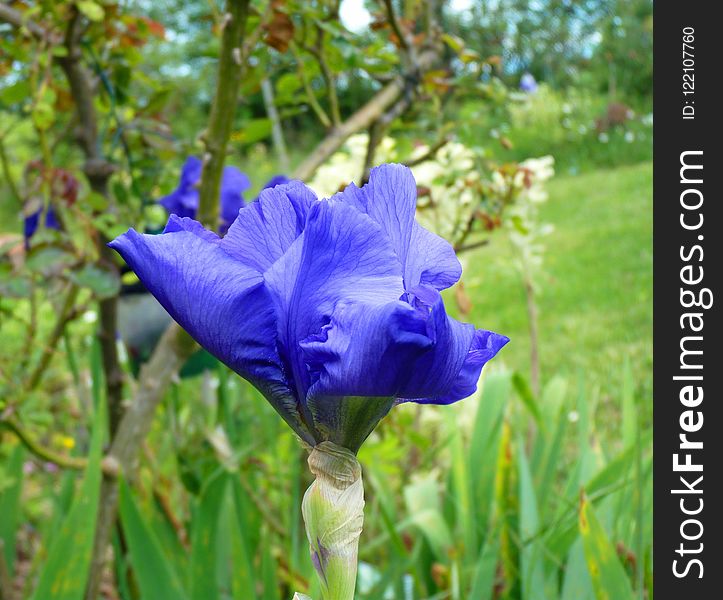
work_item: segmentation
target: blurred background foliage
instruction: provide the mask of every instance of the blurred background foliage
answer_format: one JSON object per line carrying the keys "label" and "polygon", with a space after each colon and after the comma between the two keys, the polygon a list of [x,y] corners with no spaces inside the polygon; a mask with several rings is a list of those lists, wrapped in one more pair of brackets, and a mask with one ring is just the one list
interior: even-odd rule
{"label": "blurred background foliage", "polygon": [[[274,174],[300,177],[325,196],[352,180],[362,183],[370,166],[390,159],[411,164],[419,186],[419,220],[454,243],[465,268],[463,280],[447,296],[458,317],[513,338],[485,373],[478,394],[452,407],[405,405],[394,409],[360,451],[368,498],[358,588],[359,599],[553,599],[652,598],[652,199],[652,2],[644,0],[253,1],[247,4],[245,30],[230,56],[242,73],[236,106],[223,107],[231,122],[225,161],[249,174],[248,202]],[[156,232],[167,217],[156,201],[176,188],[185,157],[207,153],[227,12],[234,2],[72,0],[31,2],[2,0],[0,15],[0,599],[287,599],[297,590],[318,598],[300,514],[301,495],[310,482],[303,449],[265,400],[237,376],[199,352],[179,369],[142,368],[169,322],[103,243],[131,226]],[[125,419],[154,393],[158,398],[130,448],[115,449]],[[111,544],[97,547],[104,529]]]}

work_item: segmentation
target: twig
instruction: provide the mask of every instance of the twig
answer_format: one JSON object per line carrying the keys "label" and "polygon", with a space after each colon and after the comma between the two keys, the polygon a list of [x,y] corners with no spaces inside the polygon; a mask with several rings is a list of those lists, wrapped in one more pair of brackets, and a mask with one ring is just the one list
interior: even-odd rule
{"label": "twig", "polygon": [[67,293],[59,314],[54,326],[43,349],[40,359],[26,381],[24,388],[25,393],[31,391],[37,387],[48,366],[67,324],[79,315],[80,311],[74,307],[79,291],[78,285],[72,284]]}
{"label": "twig", "polygon": [[267,114],[272,124],[272,136],[273,144],[277,154],[282,172],[289,173],[289,160],[285,142],[281,118],[275,104],[273,86],[269,78],[266,77],[261,80],[261,87],[263,99]]}
{"label": "twig", "polygon": [[333,126],[338,126],[341,122],[341,116],[338,98],[336,91],[336,79],[328,64],[324,55],[324,44],[325,34],[323,28],[317,24],[316,26],[317,38],[314,46],[309,46],[303,45],[302,47],[314,57],[318,64],[327,89],[327,94],[331,116]]}
{"label": "twig", "polygon": [[434,158],[439,150],[447,144],[451,140],[451,136],[445,135],[436,142],[422,155],[411,160],[405,161],[403,164],[411,168]]}
{"label": "twig", "polygon": [[387,16],[388,21],[392,29],[399,41],[401,48],[406,51],[410,50],[411,46],[396,17],[396,14],[391,0],[383,0]]}
{"label": "twig", "polygon": [[373,165],[377,147],[381,142],[387,130],[391,124],[396,118],[401,117],[412,104],[414,97],[414,85],[408,80],[407,85],[403,96],[387,111],[372,123],[369,128],[369,136],[361,181],[365,183],[368,181],[371,169]]}
{"label": "twig", "polygon": [[78,470],[85,468],[87,462],[84,458],[72,457],[61,454],[45,447],[36,440],[22,425],[18,419],[13,415],[5,417],[0,417],[0,426],[4,426],[14,433],[17,437],[28,450],[39,458],[46,462],[50,462],[63,468]]}
{"label": "twig", "polygon": [[[417,79],[415,74],[408,73],[404,75],[398,75],[363,106],[339,126],[330,131],[311,153],[296,169],[294,173],[294,178],[305,180],[311,177],[316,170],[330,156],[339,149],[350,136],[359,131],[368,127],[392,106],[399,102],[401,107],[405,109],[409,104],[409,95],[403,95],[409,84]],[[438,48],[431,48],[420,55],[415,71],[423,72],[429,69],[439,58]]]}
{"label": "twig", "polygon": [[4,3],[0,3],[0,19],[20,29],[24,28],[35,37],[40,38],[45,38],[49,36],[49,32],[43,27],[28,19],[26,19],[23,13],[11,7]]}
{"label": "twig", "polygon": [[475,249],[485,246],[489,244],[489,239],[485,239],[474,243],[463,245],[455,245],[455,252],[458,253]]}
{"label": "twig", "polygon": [[[105,197],[108,195],[107,187],[109,178],[115,168],[103,157],[98,134],[98,123],[94,100],[94,88],[90,71],[83,65],[79,42],[82,31],[82,22],[79,11],[73,7],[66,31],[65,39],[66,55],[57,59],[67,79],[76,108],[78,123],[76,138],[86,158],[83,169],[93,191]],[[122,400],[123,372],[121,367],[116,344],[117,320],[117,295],[99,301],[99,324],[98,337],[101,348],[111,429],[111,434],[115,431],[122,412]],[[102,235],[98,235],[96,242],[100,262],[109,269],[115,269],[114,254],[106,245],[108,240]]]}
{"label": "twig", "polygon": [[23,200],[22,196],[19,191],[19,190],[10,170],[8,158],[3,137],[0,137],[0,163],[2,167],[4,177],[12,196],[17,200],[18,204],[23,205]]}
{"label": "twig", "polygon": [[380,120],[378,119],[371,124],[368,131],[368,141],[361,179],[361,184],[366,184],[369,179],[371,169],[373,165],[376,152],[376,150],[384,135],[384,128]]}
{"label": "twig", "polygon": [[227,0],[223,29],[216,87],[207,130],[204,135],[205,153],[203,159],[203,169],[199,192],[199,205],[198,216],[201,221],[214,226],[218,223],[218,200],[220,192],[220,185],[227,147],[239,94],[242,71],[242,57],[241,52],[248,8],[249,0]]}
{"label": "twig", "polygon": [[298,74],[303,86],[310,106],[323,126],[328,129],[332,124],[331,120],[318,101],[311,85],[305,74],[302,61],[296,45],[292,42],[289,47],[294,56]]}

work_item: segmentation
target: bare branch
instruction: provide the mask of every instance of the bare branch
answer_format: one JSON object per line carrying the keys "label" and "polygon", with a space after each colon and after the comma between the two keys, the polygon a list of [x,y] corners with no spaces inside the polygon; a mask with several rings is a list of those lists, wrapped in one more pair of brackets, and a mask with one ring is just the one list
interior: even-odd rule
{"label": "bare branch", "polygon": [[406,35],[403,31],[396,16],[396,14],[391,0],[383,0],[387,16],[387,19],[403,50],[409,51],[412,47]]}
{"label": "bare branch", "polygon": [[19,29],[25,29],[36,38],[44,38],[48,37],[49,32],[44,28],[36,23],[28,19],[26,19],[22,12],[19,11],[4,3],[0,3],[0,19]]}
{"label": "bare branch", "polygon": [[75,304],[79,290],[76,285],[72,284],[67,293],[59,314],[42,352],[41,356],[37,364],[25,382],[24,391],[28,392],[36,388],[45,372],[54,354],[58,343],[63,334],[68,323],[73,320],[86,309],[76,307]]}
{"label": "bare branch", "polygon": [[298,75],[303,85],[309,104],[319,120],[326,129],[330,128],[332,124],[330,119],[318,101],[311,85],[304,72],[303,63],[295,43],[292,42],[289,47],[295,59]]}
{"label": "bare branch", "polygon": [[273,85],[268,77],[264,77],[261,82],[261,87],[263,99],[266,111],[272,126],[272,141],[278,157],[282,172],[288,173],[289,169],[289,160],[285,142],[283,128],[281,119],[275,103]]}
{"label": "bare branch", "polygon": [[483,240],[465,245],[455,245],[454,249],[457,254],[467,251],[483,247],[489,244],[490,240],[488,238]]}
{"label": "bare branch", "polygon": [[14,433],[17,437],[28,450],[42,460],[48,462],[55,464],[63,468],[80,470],[86,466],[87,462],[84,458],[75,457],[63,455],[43,446],[24,428],[15,415],[8,416],[0,416],[0,427],[4,426]]}
{"label": "bare branch", "polygon": [[332,122],[333,126],[338,126],[341,122],[341,116],[338,98],[336,90],[336,79],[327,62],[324,53],[324,45],[325,33],[322,27],[317,24],[316,27],[317,36],[315,46],[308,46],[304,45],[303,48],[315,58],[318,64],[326,86]]}
{"label": "bare branch", "polygon": [[418,62],[414,67],[414,73],[408,73],[397,76],[371,99],[338,127],[334,128],[317,146],[311,153],[297,168],[294,173],[294,177],[303,180],[310,178],[319,166],[330,156],[339,149],[350,136],[359,131],[369,127],[377,119],[396,104],[392,114],[400,114],[411,104],[411,96],[404,92],[409,90],[409,84],[416,81],[419,75],[429,69],[439,58],[438,48],[433,47],[420,54]]}
{"label": "bare branch", "polygon": [[447,144],[451,140],[451,136],[447,135],[444,135],[436,142],[422,155],[414,159],[404,162],[403,164],[409,167],[413,167],[434,158],[438,151]]}
{"label": "bare branch", "polygon": [[373,166],[376,150],[384,135],[384,128],[381,123],[381,120],[378,119],[371,124],[368,130],[368,139],[366,153],[361,178],[361,183],[362,185],[368,182],[371,170]]}
{"label": "bare branch", "polygon": [[414,94],[413,86],[408,85],[402,97],[387,111],[371,124],[369,128],[369,136],[361,181],[363,184],[368,181],[371,169],[373,165],[377,147],[381,142],[387,130],[392,122],[397,118],[403,115],[413,102]]}

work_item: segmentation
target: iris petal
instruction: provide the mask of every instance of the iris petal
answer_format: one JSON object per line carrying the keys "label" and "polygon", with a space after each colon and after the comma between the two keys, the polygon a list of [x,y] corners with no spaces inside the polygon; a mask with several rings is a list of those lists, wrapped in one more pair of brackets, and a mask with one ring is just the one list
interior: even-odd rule
{"label": "iris petal", "polygon": [[[169,215],[174,214],[180,217],[195,218],[199,205],[199,193],[198,186],[200,182],[204,163],[197,157],[189,155],[182,168],[178,187],[170,194],[160,199],[159,203],[165,208]],[[220,225],[219,232],[224,233],[237,216],[239,211],[244,205],[243,192],[250,188],[251,182],[245,174],[235,167],[226,165],[223,170],[220,188]]]}
{"label": "iris petal", "polygon": [[485,330],[477,330],[470,348],[462,367],[455,380],[452,389],[446,394],[433,398],[422,398],[411,400],[418,403],[450,404],[471,396],[476,390],[483,366],[497,354],[501,348],[509,342],[508,337]]}
{"label": "iris petal", "polygon": [[421,286],[411,291],[414,295],[414,303],[420,311],[428,311],[428,334],[434,342],[433,349],[419,358],[414,367],[415,375],[400,392],[400,402],[411,401],[423,403],[448,404],[467,397],[474,392],[483,366],[489,360],[509,341],[508,337],[482,330],[475,330],[473,325],[459,322],[447,316],[442,299],[438,292],[429,286]]}
{"label": "iris petal", "polygon": [[236,218],[240,210],[244,205],[243,192],[247,190],[251,187],[251,183],[248,177],[242,172],[236,168],[231,166],[224,167],[220,190],[220,219],[221,223],[220,232],[224,233]]}
{"label": "iris petal", "polygon": [[432,342],[426,335],[425,320],[407,302],[396,301],[372,307],[358,303],[338,305],[330,322],[319,334],[311,336],[300,343],[310,374],[312,383],[307,396],[307,405],[318,432],[326,439],[355,451],[392,407],[397,393],[410,377],[415,360],[432,346]]}
{"label": "iris petal", "polygon": [[421,284],[430,286],[437,290],[442,290],[452,286],[461,278],[462,268],[453,248],[446,240],[431,232],[415,222],[410,245],[410,250],[405,268],[405,287],[410,289]]}
{"label": "iris petal", "polygon": [[370,216],[385,232],[401,264],[405,266],[413,229],[417,193],[416,184],[410,169],[400,164],[387,164],[371,169],[368,183],[360,189],[352,184],[334,198],[339,198]]}
{"label": "iris petal", "polygon": [[321,334],[314,335],[300,342],[304,357],[312,372],[312,384],[308,396],[395,396],[410,377],[411,370],[417,358],[432,346],[432,342],[426,334],[426,325],[424,317],[406,302],[395,301],[390,303],[372,306],[357,303],[338,306],[328,325],[323,328]]}
{"label": "iris petal", "polygon": [[[273,176],[263,185],[262,190],[275,188],[277,186],[285,184],[292,182],[292,181],[284,175],[279,174]],[[259,199],[259,195],[253,200],[255,201]]]}
{"label": "iris petal", "polygon": [[42,208],[37,211],[29,215],[24,218],[24,234],[26,245],[29,240],[35,233],[39,225]]}
{"label": "iris petal", "polygon": [[405,288],[409,289],[421,284],[429,285],[440,291],[459,281],[462,270],[453,248],[447,241],[417,224],[414,220],[417,192],[416,183],[410,168],[397,164],[387,164],[372,169],[368,183],[361,188],[351,184],[332,199],[343,202],[367,214],[379,224],[388,236],[404,269]]}
{"label": "iris petal", "polygon": [[204,348],[261,390],[278,411],[301,436],[310,439],[296,414],[296,401],[286,379],[276,345],[277,328],[274,308],[261,275],[253,269],[235,260],[224,251],[217,236],[192,220],[171,216],[163,235],[140,234],[131,229],[108,245],[118,251],[146,287],[181,326]]}
{"label": "iris petal", "polygon": [[203,165],[202,160],[195,156],[188,156],[182,167],[179,184],[179,188],[190,188],[195,186],[200,181]]}
{"label": "iris petal", "polygon": [[311,378],[299,343],[318,333],[328,324],[338,305],[343,302],[357,302],[371,307],[397,300],[403,292],[401,268],[383,231],[367,216],[344,204],[322,201],[311,206],[304,232],[296,239],[285,254],[266,272],[265,277],[279,307],[279,342],[289,358],[300,397],[305,400]]}
{"label": "iris petal", "polygon": [[296,182],[262,191],[258,201],[252,202],[241,210],[221,243],[228,254],[261,273],[267,271],[289,248],[303,230],[309,208],[316,198],[311,191],[302,184]]}

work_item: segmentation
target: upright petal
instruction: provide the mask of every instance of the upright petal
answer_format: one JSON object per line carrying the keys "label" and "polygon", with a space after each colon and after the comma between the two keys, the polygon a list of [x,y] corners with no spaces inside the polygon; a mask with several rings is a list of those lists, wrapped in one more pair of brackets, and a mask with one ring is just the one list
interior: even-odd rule
{"label": "upright petal", "polygon": [[61,226],[55,209],[52,204],[48,206],[45,216],[45,224],[46,228],[51,229],[60,230]]}
{"label": "upright petal", "polygon": [[371,307],[397,300],[403,292],[401,269],[386,235],[370,218],[345,204],[323,201],[311,206],[303,234],[290,246],[288,251],[265,273],[266,280],[279,306],[279,340],[289,355],[299,394],[305,398],[311,379],[299,342],[314,334],[320,334],[323,327],[329,323],[336,307],[342,303],[359,303]]}
{"label": "upright petal", "polygon": [[179,187],[186,189],[197,186],[200,181],[202,172],[203,165],[202,160],[195,156],[188,156],[182,167],[180,176]]}
{"label": "upright petal", "polygon": [[385,164],[371,170],[369,182],[361,188],[351,184],[333,198],[366,213],[380,225],[389,238],[404,271],[405,288],[410,289],[421,284],[429,285],[439,290],[449,287],[458,281],[461,274],[461,266],[451,245],[443,239],[425,229],[414,221],[417,195],[416,183],[410,168],[397,164]]}
{"label": "upright petal", "polygon": [[221,243],[225,251],[232,257],[262,273],[268,270],[289,248],[303,230],[311,203],[317,199],[308,188],[298,181],[263,190],[258,200],[249,204],[239,211],[238,216]]}
{"label": "upright petal", "polygon": [[440,291],[453,285],[461,278],[462,268],[451,244],[439,236],[429,231],[415,222],[413,228],[410,249],[405,267],[405,285],[408,290],[421,284],[430,286]]}
{"label": "upright petal", "polygon": [[169,215],[175,215],[181,218],[194,218],[198,209],[199,201],[198,189],[194,188],[179,187],[170,194],[161,198],[158,202],[166,211]]}
{"label": "upright petal", "polygon": [[142,282],[170,314],[201,346],[259,388],[293,428],[309,442],[309,435],[299,421],[295,399],[286,379],[276,343],[277,327],[273,303],[259,273],[229,256],[223,249],[217,236],[193,220],[171,217],[164,233],[159,235],[142,235],[132,229],[108,244],[120,253]]}
{"label": "upright petal", "polygon": [[360,189],[352,185],[333,198],[341,198],[359,210],[366,213],[378,223],[387,236],[401,264],[405,265],[410,244],[414,222],[417,193],[415,180],[410,169],[400,164],[386,164],[371,169],[369,182]]}
{"label": "upright petal", "polygon": [[251,183],[248,177],[238,169],[232,166],[226,166],[223,171],[220,189],[220,217],[221,225],[220,232],[224,233],[237,217],[240,210],[244,205],[243,193],[251,187]]}
{"label": "upright petal", "polygon": [[24,217],[24,236],[26,245],[37,230],[40,220],[40,216],[42,212],[42,207],[36,211]]}

